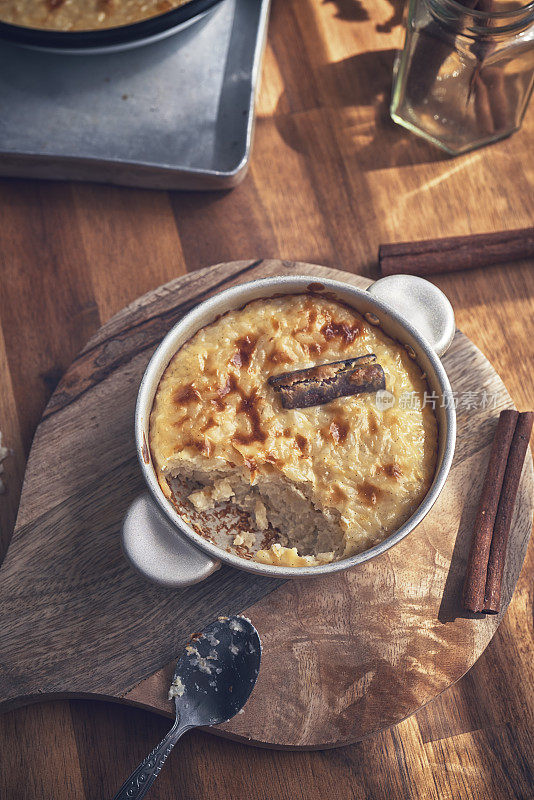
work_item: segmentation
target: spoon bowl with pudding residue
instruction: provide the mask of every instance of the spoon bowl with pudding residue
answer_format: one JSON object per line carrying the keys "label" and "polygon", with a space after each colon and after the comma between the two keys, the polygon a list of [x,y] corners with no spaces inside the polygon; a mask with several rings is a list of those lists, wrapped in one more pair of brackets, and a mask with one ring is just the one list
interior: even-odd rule
{"label": "spoon bowl with pudding residue", "polygon": [[168,696],[175,701],[176,719],[172,728],[160,743],[143,761],[129,777],[115,796],[113,800],[140,800],[147,792],[159,773],[168,755],[182,734],[193,728],[223,723],[235,716],[245,705],[254,687],[260,669],[261,653],[261,643],[257,631],[249,620],[240,616],[220,617],[201,632],[193,635],[183,654],[177,663]]}

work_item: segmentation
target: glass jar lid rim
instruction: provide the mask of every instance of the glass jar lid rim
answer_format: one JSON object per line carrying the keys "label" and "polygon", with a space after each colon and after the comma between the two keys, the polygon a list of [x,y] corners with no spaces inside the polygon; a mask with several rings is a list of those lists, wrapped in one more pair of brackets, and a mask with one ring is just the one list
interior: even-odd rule
{"label": "glass jar lid rim", "polygon": [[501,11],[491,10],[487,11],[469,7],[458,0],[439,0],[445,4],[464,14],[469,14],[472,18],[481,20],[496,19],[511,19],[530,11],[534,12],[534,0],[510,10]]}

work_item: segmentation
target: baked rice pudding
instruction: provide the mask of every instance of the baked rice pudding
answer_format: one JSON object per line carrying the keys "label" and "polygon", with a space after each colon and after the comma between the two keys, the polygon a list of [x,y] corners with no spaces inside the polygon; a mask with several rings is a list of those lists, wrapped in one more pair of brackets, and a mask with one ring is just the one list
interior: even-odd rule
{"label": "baked rice pudding", "polygon": [[[278,566],[311,566],[342,559],[370,548],[398,529],[421,503],[434,477],[437,449],[437,423],[430,405],[423,400],[428,388],[420,368],[403,347],[350,308],[318,294],[296,294],[257,300],[226,314],[197,332],[173,357],[159,382],[150,418],[149,443],[158,479],[166,496],[173,499],[170,483],[177,475],[190,486],[189,502],[201,513],[231,503],[249,514],[248,530],[237,534],[233,542],[257,561]],[[392,406],[371,390],[304,407],[287,407],[279,387],[294,371],[353,360],[373,361],[373,353],[379,365],[364,368],[381,371]],[[296,387],[301,390],[306,372],[297,374]],[[324,386],[332,385],[327,375]]]}
{"label": "baked rice pudding", "polygon": [[0,0],[0,21],[31,28],[60,31],[85,31],[103,29],[127,25],[159,15],[185,4],[190,0]]}

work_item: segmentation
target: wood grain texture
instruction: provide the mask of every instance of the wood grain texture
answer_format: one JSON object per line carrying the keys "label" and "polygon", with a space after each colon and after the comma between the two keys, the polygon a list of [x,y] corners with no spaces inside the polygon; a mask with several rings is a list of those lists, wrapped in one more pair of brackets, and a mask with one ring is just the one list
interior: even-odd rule
{"label": "wood grain texture", "polygon": [[444,360],[458,404],[458,431],[456,456],[445,488],[432,511],[412,535],[384,555],[353,570],[311,581],[266,580],[224,567],[201,584],[173,593],[147,584],[126,566],[118,544],[121,521],[128,505],[142,488],[132,437],[132,421],[138,385],[151,354],[164,335],[189,309],[219,290],[242,281],[279,274],[303,274],[349,281],[364,289],[369,280],[311,264],[256,260],[218,265],[172,281],[117,314],[95,334],[64,375],[45,410],[30,452],[16,527],[0,575],[0,627],[3,631],[0,702],[7,707],[51,695],[116,697],[170,714],[173,706],[166,700],[172,664],[191,633],[219,614],[244,611],[258,628],[265,650],[257,689],[243,714],[216,730],[247,741],[274,747],[325,748],[339,746],[370,736],[404,719],[461,677],[483,652],[502,618],[521,568],[529,536],[534,496],[534,481],[530,457],[525,468],[509,549],[502,610],[498,617],[470,618],[461,612],[461,591],[477,500],[499,411],[512,402],[503,384],[481,353],[459,331]]}
{"label": "wood grain texture", "polygon": [[[387,114],[394,52],[402,40],[402,0],[325,0],[274,0],[260,94],[251,170],[242,185],[230,193],[202,195],[125,190],[109,187],[0,180],[1,223],[0,228],[0,427],[14,455],[6,461],[7,493],[0,497],[0,533],[2,553],[10,540],[30,441],[56,381],[100,324],[130,301],[174,277],[217,262],[258,255],[298,259],[346,269],[361,275],[374,275],[378,243],[511,229],[532,225],[534,214],[533,106],[527,111],[522,130],[506,141],[452,160],[391,124]],[[183,738],[152,791],[155,797],[173,800],[180,794],[192,800],[216,795],[224,800],[259,798],[336,799],[531,800],[534,756],[534,663],[533,604],[534,546],[532,541],[510,606],[491,644],[466,676],[409,719],[354,746],[320,753],[264,751],[199,733]],[[89,800],[111,797],[129,771],[167,731],[168,721],[146,711],[93,701],[33,705],[0,716],[0,797],[15,800],[20,797]],[[531,262],[433,278],[452,300],[459,326],[493,363],[520,411],[533,407],[534,275]]]}

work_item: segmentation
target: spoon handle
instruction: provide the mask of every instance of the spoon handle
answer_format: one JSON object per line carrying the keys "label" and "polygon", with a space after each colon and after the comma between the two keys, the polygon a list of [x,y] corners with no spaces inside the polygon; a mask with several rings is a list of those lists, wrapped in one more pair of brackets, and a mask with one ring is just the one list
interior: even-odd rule
{"label": "spoon handle", "polygon": [[141,800],[145,795],[159,774],[170,752],[183,733],[187,730],[189,726],[180,726],[178,717],[172,728],[163,739],[130,775],[112,800]]}

